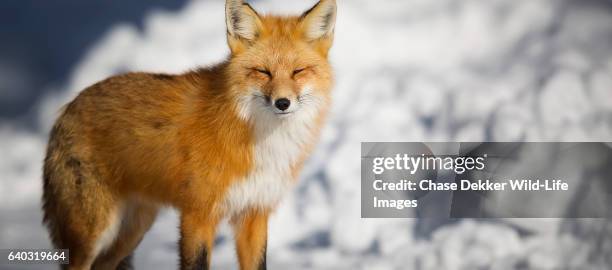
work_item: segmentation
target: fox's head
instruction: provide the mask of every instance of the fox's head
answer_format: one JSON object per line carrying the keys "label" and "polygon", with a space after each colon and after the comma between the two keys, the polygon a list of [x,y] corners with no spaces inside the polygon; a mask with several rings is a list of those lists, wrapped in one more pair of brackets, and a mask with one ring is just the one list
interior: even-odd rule
{"label": "fox's head", "polygon": [[336,0],[321,0],[313,7],[299,16],[274,16],[258,14],[250,5],[241,0],[226,0],[227,39],[231,52],[228,68],[228,74],[231,84],[230,88],[237,101],[237,111],[243,119],[252,119],[260,117],[281,119],[287,118],[311,116],[320,110],[329,98],[329,92],[332,82],[332,72],[328,60],[328,53],[333,41],[336,12]]}

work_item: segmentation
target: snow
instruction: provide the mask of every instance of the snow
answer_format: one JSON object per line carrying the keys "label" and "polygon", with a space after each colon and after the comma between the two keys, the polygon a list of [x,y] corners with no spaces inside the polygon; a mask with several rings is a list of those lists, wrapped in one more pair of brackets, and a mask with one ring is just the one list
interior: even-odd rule
{"label": "snow", "polygon": [[[340,0],[335,44],[330,56],[337,74],[332,113],[316,152],[309,161],[295,190],[275,213],[270,224],[269,262],[272,269],[608,269],[612,263],[612,226],[609,221],[593,219],[476,220],[360,219],[360,141],[612,141],[612,46],[612,16],[610,6],[594,1],[584,4],[552,0],[478,0],[462,1],[444,0],[386,1]],[[95,44],[74,69],[70,80],[60,93],[42,97],[39,107],[39,128],[37,132],[24,131],[9,124],[0,124],[0,216],[0,247],[47,247],[46,233],[40,224],[41,169],[47,134],[60,106],[75,96],[84,87],[113,74],[134,70],[161,72],[179,72],[220,61],[226,54],[223,1],[194,1],[177,14],[158,11],[150,13],[141,31],[133,25],[118,24]],[[177,213],[171,209],[162,213],[136,252],[136,267],[144,269],[171,269],[177,266]],[[213,265],[225,269],[235,268],[235,257],[229,228],[223,225],[213,256]],[[252,3],[256,9],[272,12],[301,12],[314,1],[263,0]]]}

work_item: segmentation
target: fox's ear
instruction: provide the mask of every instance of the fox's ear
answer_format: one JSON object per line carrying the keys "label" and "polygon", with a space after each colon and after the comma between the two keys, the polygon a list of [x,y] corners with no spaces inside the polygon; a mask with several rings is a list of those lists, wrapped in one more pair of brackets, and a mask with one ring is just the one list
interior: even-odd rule
{"label": "fox's ear", "polygon": [[333,38],[336,18],[336,10],[337,8],[335,0],[320,0],[317,4],[307,11],[302,14],[301,19],[303,29],[305,36],[309,41],[326,38]]}
{"label": "fox's ear", "polygon": [[248,43],[256,40],[262,30],[263,25],[259,16],[255,10],[247,3],[242,0],[226,0],[226,20],[228,40],[230,44],[231,49],[235,52],[236,47],[240,47],[240,43]]}

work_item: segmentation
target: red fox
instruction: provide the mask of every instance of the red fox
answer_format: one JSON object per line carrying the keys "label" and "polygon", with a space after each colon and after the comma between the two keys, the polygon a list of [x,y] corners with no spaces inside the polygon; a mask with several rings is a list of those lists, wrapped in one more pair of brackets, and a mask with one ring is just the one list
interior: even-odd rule
{"label": "red fox", "polygon": [[180,211],[180,269],[209,269],[216,227],[220,221],[228,219],[234,230],[238,261],[242,270],[266,269],[267,218],[291,186],[316,142],[328,111],[333,80],[328,54],[333,42],[336,13],[336,0],[322,0],[300,16],[283,17],[258,14],[251,6],[240,0],[227,0],[226,5],[227,39],[231,54],[224,63],[177,75],[141,73],[130,73],[109,78],[87,88],[65,106],[51,131],[44,166],[43,219],[55,248],[70,249],[70,263],[66,269],[123,269],[131,267],[131,254],[152,224],[160,207],[171,206]]}

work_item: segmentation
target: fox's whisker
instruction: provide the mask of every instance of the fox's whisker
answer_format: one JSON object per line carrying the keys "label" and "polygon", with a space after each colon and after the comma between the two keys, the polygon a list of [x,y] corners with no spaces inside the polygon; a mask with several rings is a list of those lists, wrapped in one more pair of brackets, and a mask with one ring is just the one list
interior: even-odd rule
{"label": "fox's whisker", "polygon": [[255,93],[251,95],[256,98],[260,98],[265,99],[266,97],[266,96],[262,94]]}

